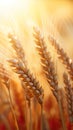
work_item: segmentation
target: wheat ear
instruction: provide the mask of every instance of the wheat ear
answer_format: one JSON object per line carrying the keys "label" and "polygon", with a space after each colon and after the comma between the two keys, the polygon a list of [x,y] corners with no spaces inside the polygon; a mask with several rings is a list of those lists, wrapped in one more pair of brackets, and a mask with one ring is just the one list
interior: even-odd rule
{"label": "wheat ear", "polygon": [[68,113],[70,121],[71,122],[73,122],[73,90],[72,86],[70,82],[70,80],[67,74],[65,73],[64,72],[63,76],[65,87],[66,92],[67,102]]}
{"label": "wheat ear", "polygon": [[71,58],[69,58],[67,54],[64,50],[65,49],[61,48],[58,42],[53,36],[49,35],[49,37],[48,37],[50,41],[50,42],[52,45],[52,47],[53,45],[56,50],[58,55],[59,55],[59,59],[61,59],[63,63],[64,65],[65,63],[66,69],[67,69],[70,76],[73,81],[73,60],[72,62]]}
{"label": "wheat ear", "polygon": [[20,60],[16,59],[12,59],[14,60],[9,60],[9,62],[10,62],[12,67],[14,67],[14,71],[19,74],[19,78],[24,82],[27,87],[27,88],[31,89],[34,95],[40,104],[44,103],[43,102],[43,90],[39,83],[39,82],[36,81],[36,80],[27,68],[26,69],[24,65]]}
{"label": "wheat ear", "polygon": [[27,67],[26,63],[24,50],[22,45],[21,44],[21,43],[16,35],[15,35],[11,33],[9,33],[8,36],[9,40],[12,45],[12,46],[15,51],[18,58],[22,60],[22,61],[26,66]]}
{"label": "wheat ear", "polygon": [[47,51],[47,48],[45,44],[46,44],[44,38],[42,34],[38,28],[34,27],[34,35],[33,33],[34,36],[36,45],[36,49],[37,49],[39,54],[41,57],[41,61],[43,69],[44,73],[45,72],[47,79],[48,82],[53,89],[52,88],[53,93],[57,100],[58,100],[58,86],[57,75],[55,71],[54,64],[51,59],[50,53]]}

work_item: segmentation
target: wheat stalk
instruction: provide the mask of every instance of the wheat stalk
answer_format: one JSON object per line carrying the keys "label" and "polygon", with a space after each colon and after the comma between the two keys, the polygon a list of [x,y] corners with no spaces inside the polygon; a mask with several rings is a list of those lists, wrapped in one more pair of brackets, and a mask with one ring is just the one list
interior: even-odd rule
{"label": "wheat stalk", "polygon": [[64,130],[66,130],[66,128],[64,118],[63,111],[62,107],[61,100],[59,93],[60,93],[58,82],[57,77],[57,73],[55,71],[54,63],[53,62],[50,55],[50,52],[47,51],[47,48],[45,44],[46,44],[43,36],[42,35],[42,34],[39,29],[35,28],[34,27],[34,32],[35,42],[37,46],[38,47],[36,47],[41,57],[42,66],[48,81],[48,82],[52,88],[52,91],[58,102],[60,113],[62,124]]}
{"label": "wheat stalk", "polygon": [[[15,59],[11,60],[8,61],[10,62],[12,67],[14,67],[14,71],[19,74],[19,78],[20,78],[22,82],[24,82],[26,87],[30,90],[32,90],[33,95],[35,96],[41,106],[42,106],[43,102],[44,93],[42,88],[39,83],[39,82],[36,81],[36,80],[30,72],[29,69],[26,68],[21,60]],[[28,129],[32,130],[31,114],[31,104],[30,106],[30,128]],[[31,101],[29,99],[32,97],[29,97],[28,100]],[[27,96],[29,95],[28,93]],[[41,110],[43,109],[42,107]]]}
{"label": "wheat stalk", "polygon": [[[21,73],[19,72],[18,71],[17,69],[17,73],[19,73],[20,75],[22,79],[23,76],[23,82],[27,82],[25,84],[25,86],[28,86],[25,88],[26,92],[25,90],[26,94],[26,100],[27,98],[29,102],[31,102],[30,99],[34,94],[35,96],[38,100],[38,101],[42,106],[43,100],[43,90],[41,86],[40,88],[39,82],[36,81],[36,80],[30,72],[28,68],[27,69],[27,64],[26,63],[24,51],[22,45],[21,47],[21,43],[18,41],[18,37],[17,39],[16,36],[9,34],[10,42],[11,42],[14,49],[17,55],[18,59],[20,59],[20,61],[24,64],[25,68],[25,72],[23,72],[23,74],[20,74]],[[30,106],[30,129],[32,129],[32,126],[31,123],[32,125],[31,120],[31,104]],[[21,67],[20,70],[21,72]],[[31,92],[32,89],[32,94]],[[26,93],[29,92],[28,94]]]}
{"label": "wheat stalk", "polygon": [[19,115],[17,119],[18,119],[19,129],[22,127],[22,129],[26,129],[26,123],[27,123],[25,118],[25,114],[26,106],[25,104],[26,100],[24,94],[25,94],[23,90],[23,89],[20,91],[16,88],[19,87],[17,83],[18,82],[12,81],[11,83],[12,89],[13,99],[16,105],[16,108],[15,106],[13,107],[18,109],[18,111]]}
{"label": "wheat stalk", "polygon": [[7,130],[11,130],[9,123],[7,119],[4,114],[0,114],[0,120],[2,120],[5,125]]}
{"label": "wheat stalk", "polygon": [[44,111],[42,117],[43,115],[42,120],[43,118],[42,123],[43,121],[42,125],[43,123],[43,130],[50,130],[50,126],[49,128],[47,120],[45,114],[45,113]]}

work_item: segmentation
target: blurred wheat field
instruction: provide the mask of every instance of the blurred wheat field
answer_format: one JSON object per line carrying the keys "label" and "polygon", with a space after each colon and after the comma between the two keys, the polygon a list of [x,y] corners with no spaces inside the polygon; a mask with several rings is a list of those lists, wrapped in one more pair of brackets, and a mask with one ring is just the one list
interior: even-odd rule
{"label": "blurred wheat field", "polygon": [[[63,82],[63,72],[67,71],[66,70],[66,69],[63,65],[58,59],[56,52],[53,47],[52,47],[48,38],[48,37],[50,33],[53,37],[54,36],[61,46],[72,60],[73,60],[73,1],[71,0],[13,0],[10,4],[4,0],[1,3],[1,0],[0,1],[0,63],[3,63],[5,68],[7,69],[10,75],[13,79],[15,81],[11,82],[13,91],[15,92],[15,88],[16,88],[20,95],[19,100],[20,102],[24,93],[20,94],[20,90],[20,88],[22,93],[21,84],[21,83],[17,75],[12,70],[8,62],[8,59],[10,59],[17,56],[16,55],[16,54],[12,47],[7,34],[12,33],[17,36],[18,40],[21,44],[23,48],[25,53],[25,57],[27,65],[30,70],[30,71],[40,83],[42,86],[44,90],[44,105],[49,96],[50,102],[46,104],[51,104],[51,108],[49,108],[49,114],[48,113],[46,117],[54,117],[58,118],[59,116],[58,105],[52,93],[48,83],[46,79],[46,77],[41,66],[41,60],[39,55],[36,49],[35,40],[34,36],[33,35],[34,33],[33,26],[39,27],[44,36],[46,42],[47,48],[51,55],[53,62],[54,60],[56,72],[58,74],[58,78],[57,78],[60,85],[59,88],[63,87],[64,83]],[[17,106],[15,106],[16,110],[15,111],[17,115],[19,115]],[[38,107],[39,108],[37,111],[39,116],[40,114],[40,108]],[[33,111],[32,113],[36,119],[35,115],[35,112]],[[15,97],[13,98],[14,105],[15,104],[14,98],[15,98],[17,100],[18,99]],[[45,113],[47,113],[48,112],[47,108]],[[34,119],[32,119],[32,122],[34,122]],[[0,110],[1,112],[3,111],[1,110]],[[33,104],[32,107],[33,109]],[[28,119],[29,121],[29,116]]]}

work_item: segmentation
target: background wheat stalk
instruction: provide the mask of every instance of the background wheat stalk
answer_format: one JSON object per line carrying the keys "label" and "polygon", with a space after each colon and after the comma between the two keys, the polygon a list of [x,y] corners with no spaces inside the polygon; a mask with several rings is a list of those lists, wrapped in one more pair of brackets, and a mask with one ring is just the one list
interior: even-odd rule
{"label": "background wheat stalk", "polygon": [[7,88],[9,93],[10,103],[10,107],[12,112],[13,118],[15,122],[15,126],[17,130],[19,130],[17,121],[14,108],[13,109],[13,105],[10,92],[10,83],[11,77],[10,79],[7,71],[4,67],[3,64],[0,64],[0,77],[3,83],[4,83]]}
{"label": "background wheat stalk", "polygon": [[48,36],[48,37],[50,41],[50,42],[52,45],[53,46],[54,46],[57,52],[59,59],[61,59],[63,63],[64,65],[65,63],[66,69],[67,69],[69,74],[70,74],[71,79],[73,80],[73,62],[71,58],[69,58],[69,57],[62,47],[61,48],[57,40],[51,35]]}

